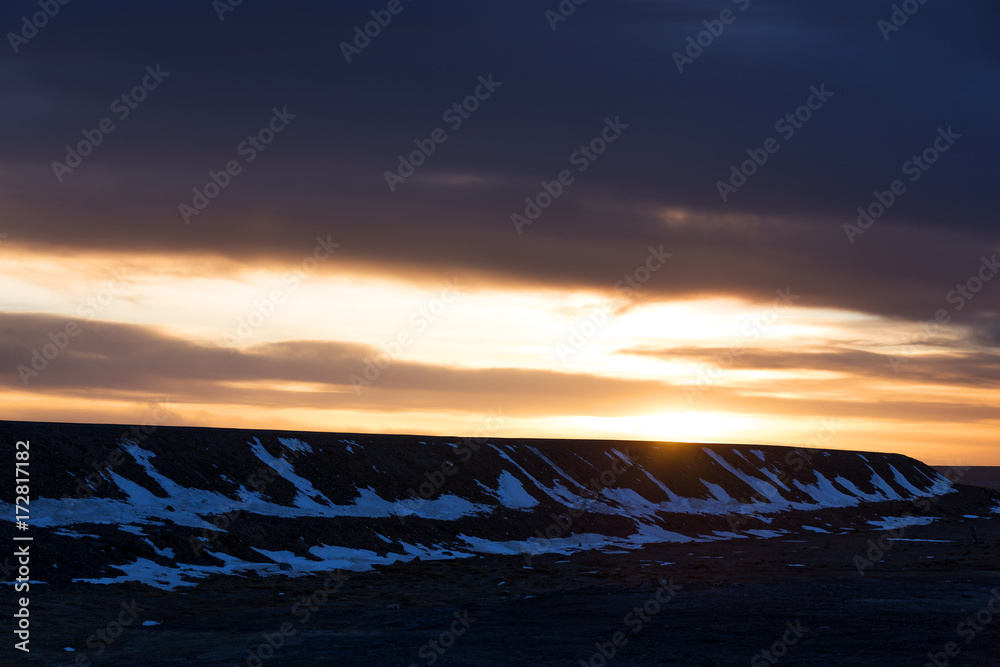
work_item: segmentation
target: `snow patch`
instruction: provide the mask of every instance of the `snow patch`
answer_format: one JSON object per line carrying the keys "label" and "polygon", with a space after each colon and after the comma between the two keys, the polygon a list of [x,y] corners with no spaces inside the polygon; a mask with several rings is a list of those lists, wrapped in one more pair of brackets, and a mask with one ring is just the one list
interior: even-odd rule
{"label": "snow patch", "polygon": [[538,505],[539,501],[526,491],[523,485],[519,479],[507,471],[503,471],[498,478],[498,486],[495,493],[500,503],[506,507],[512,509],[527,509]]}
{"label": "snow patch", "polygon": [[929,539],[907,538],[893,538],[889,537],[887,541],[895,541],[918,542],[929,542],[946,543],[950,543],[954,541],[950,540]]}
{"label": "snow patch", "polygon": [[294,451],[309,453],[313,453],[312,447],[308,444],[296,438],[279,438],[276,439],[285,447]]}
{"label": "snow patch", "polygon": [[898,516],[896,517],[884,517],[881,519],[868,521],[868,523],[884,530],[910,526],[926,525],[936,520],[937,517],[925,516]]}
{"label": "snow patch", "polygon": [[757,537],[766,538],[771,538],[780,536],[787,533],[787,531],[781,530],[750,529],[745,531],[745,532]]}
{"label": "snow patch", "polygon": [[805,530],[813,532],[826,534],[830,534],[829,531],[820,528],[807,525],[800,526]]}

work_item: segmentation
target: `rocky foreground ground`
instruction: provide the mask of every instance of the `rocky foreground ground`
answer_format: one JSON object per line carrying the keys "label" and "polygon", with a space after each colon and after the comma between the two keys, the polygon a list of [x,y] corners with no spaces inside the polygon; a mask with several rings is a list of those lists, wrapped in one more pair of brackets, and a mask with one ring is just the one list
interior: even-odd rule
{"label": "rocky foreground ground", "polygon": [[[662,544],[620,554],[593,552],[530,558],[490,555],[470,559],[401,563],[367,572],[332,571],[327,575],[211,579],[194,588],[164,591],[137,584],[106,586],[77,584],[42,587],[34,594],[34,640],[30,658],[14,656],[18,664],[74,665],[83,656],[96,665],[568,665],[671,665],[684,666],[773,665],[959,665],[993,667],[1000,663],[1000,542],[1000,518],[952,519],[909,528],[891,542],[886,531],[865,529],[834,536],[807,532],[788,537],[693,544]],[[973,544],[970,527],[975,526],[981,543]]]}

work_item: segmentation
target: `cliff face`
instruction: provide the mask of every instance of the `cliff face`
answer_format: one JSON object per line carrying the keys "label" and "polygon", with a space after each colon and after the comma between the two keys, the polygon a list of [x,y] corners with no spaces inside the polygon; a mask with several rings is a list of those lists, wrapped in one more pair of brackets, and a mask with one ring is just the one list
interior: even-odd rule
{"label": "cliff face", "polygon": [[[114,426],[1,422],[0,437],[6,449],[19,440],[31,441],[31,524],[37,550],[51,554],[53,566],[40,579],[110,582],[134,580],[165,588],[193,584],[209,574],[290,574],[343,568],[359,569],[400,560],[466,558],[482,553],[521,554],[527,562],[540,553],[634,549],[651,542],[680,542],[772,537],[795,531],[837,532],[858,519],[874,520],[906,510],[914,521],[930,521],[942,499],[957,493],[947,478],[919,461],[900,455],[745,445],[706,445],[601,441],[470,439],[160,427],[148,435]],[[972,504],[997,505],[985,490]]]}

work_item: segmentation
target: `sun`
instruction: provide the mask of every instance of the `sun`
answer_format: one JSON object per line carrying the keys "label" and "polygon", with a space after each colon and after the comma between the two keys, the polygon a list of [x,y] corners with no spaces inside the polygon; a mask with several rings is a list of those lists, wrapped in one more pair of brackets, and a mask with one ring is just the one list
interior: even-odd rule
{"label": "sun", "polygon": [[749,432],[753,421],[750,417],[732,413],[704,411],[673,411],[655,414],[614,417],[579,417],[575,420],[579,426],[598,431],[648,439],[671,441],[695,441],[716,442],[729,436]]}

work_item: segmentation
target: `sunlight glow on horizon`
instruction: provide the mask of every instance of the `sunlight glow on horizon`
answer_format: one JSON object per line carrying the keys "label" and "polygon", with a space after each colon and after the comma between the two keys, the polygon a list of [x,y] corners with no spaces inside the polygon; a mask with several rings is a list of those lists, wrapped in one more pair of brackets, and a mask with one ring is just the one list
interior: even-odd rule
{"label": "sunlight glow on horizon", "polygon": [[[887,353],[915,334],[915,326],[858,313],[794,306],[767,320],[768,305],[729,297],[690,298],[630,305],[593,291],[492,288],[463,289],[461,282],[430,287],[327,267],[289,282],[287,271],[256,268],[238,274],[202,275],[155,261],[129,263],[124,284],[115,284],[113,274],[89,267],[86,257],[64,262],[43,256],[0,263],[0,278],[15,288],[8,312],[40,312],[76,320],[138,325],[209,348],[254,353],[270,343],[301,341],[351,343],[368,347],[352,367],[359,373],[406,332],[409,342],[393,354],[385,378],[403,372],[391,364],[408,364],[409,371],[510,369],[622,382],[652,382],[663,386],[664,397],[618,398],[599,409],[601,396],[580,393],[580,414],[567,412],[568,396],[538,396],[530,413],[522,408],[534,399],[519,396],[504,429],[517,436],[615,438],[648,440],[804,444],[825,416],[845,414],[846,428],[829,447],[932,454],[938,461],[957,451],[976,461],[992,460],[984,425],[960,419],[928,421],[915,405],[911,424],[895,418],[871,421],[872,401],[910,397],[955,406],[956,414],[990,396],[967,386],[935,383],[902,374],[865,377],[846,368],[740,366],[755,353],[780,362],[784,354],[827,354],[856,351]],[[455,405],[452,396],[473,400],[475,389],[426,387],[422,394],[381,379],[357,396],[345,374],[319,381],[290,378],[226,380],[191,388],[191,397],[174,396],[177,424],[370,432],[473,432],[480,414]],[[154,389],[128,386],[99,399],[40,383],[38,388],[7,390],[8,418],[92,422],[139,421]],[[269,310],[245,339],[229,336],[256,311]],[[805,414],[816,406],[798,407],[803,398],[829,402],[829,415]],[[956,443],[951,447],[928,446],[926,434],[932,431]],[[97,298],[100,307],[93,317],[80,317],[82,307]],[[253,407],[230,402],[225,392],[254,401]],[[683,398],[692,387],[698,389],[695,405]],[[928,344],[921,354],[948,353]],[[280,302],[260,308],[280,291]],[[135,401],[121,400],[131,391]]]}

